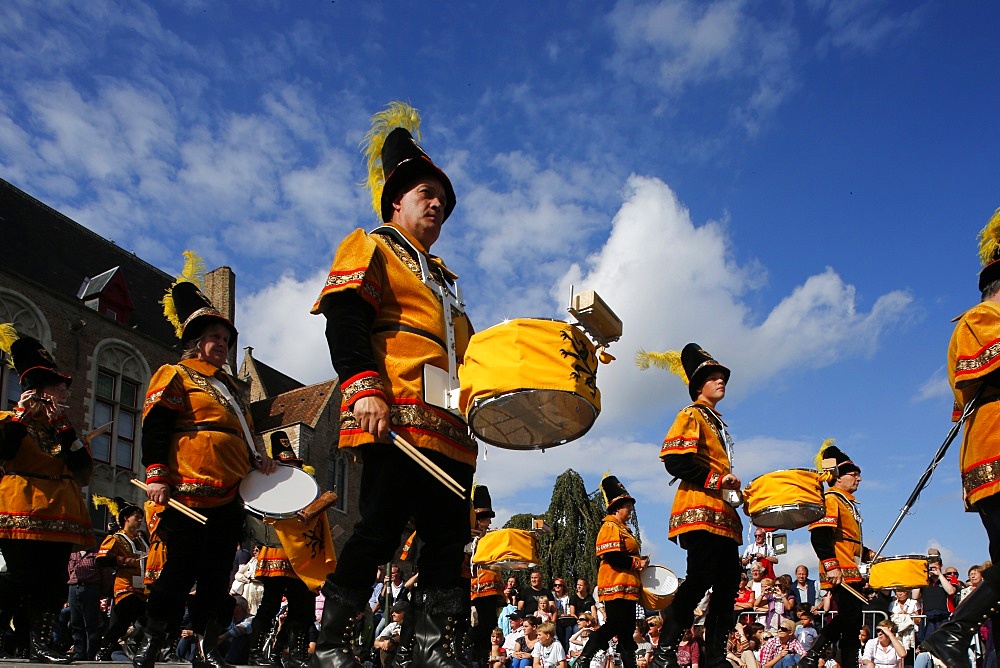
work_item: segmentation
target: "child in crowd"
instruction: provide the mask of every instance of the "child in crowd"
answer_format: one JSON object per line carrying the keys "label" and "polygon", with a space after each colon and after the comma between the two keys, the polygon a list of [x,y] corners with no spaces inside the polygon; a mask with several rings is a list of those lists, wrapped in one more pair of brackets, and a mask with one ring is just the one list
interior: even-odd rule
{"label": "child in crowd", "polygon": [[491,632],[490,641],[489,668],[501,668],[505,665],[507,657],[503,646],[505,638],[503,631],[498,627]]}
{"label": "child in crowd", "polygon": [[796,609],[798,624],[795,631],[795,637],[807,652],[815,642],[819,632],[813,626],[814,620],[807,604],[799,604]]}
{"label": "child in crowd", "polygon": [[543,622],[537,629],[538,639],[532,651],[533,668],[568,668],[565,653],[561,644],[554,641],[557,627],[551,622]]}

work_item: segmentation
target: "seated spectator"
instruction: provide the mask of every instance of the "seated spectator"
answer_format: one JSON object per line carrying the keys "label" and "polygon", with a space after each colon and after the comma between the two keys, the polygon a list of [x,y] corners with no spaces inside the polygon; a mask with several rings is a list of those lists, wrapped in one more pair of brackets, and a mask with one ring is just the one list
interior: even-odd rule
{"label": "seated spectator", "polygon": [[648,634],[650,627],[646,619],[637,619],[633,638],[638,646],[635,651],[637,659],[641,655],[646,656],[647,662],[652,659],[653,646]]}
{"label": "seated spectator", "polygon": [[863,650],[861,666],[865,668],[898,668],[906,653],[897,637],[895,624],[890,620],[884,620],[876,626],[877,637],[867,641]]}
{"label": "seated spectator", "polygon": [[556,625],[551,622],[544,622],[538,627],[537,632],[538,639],[532,650],[532,662],[533,668],[567,668],[565,653],[560,643],[556,641]]}
{"label": "seated spectator", "polygon": [[761,595],[763,584],[763,570],[761,566],[755,563],[750,569],[750,576],[749,587],[754,593],[755,600]]}
{"label": "seated spectator", "polygon": [[408,605],[405,600],[397,600],[390,608],[391,621],[385,625],[373,642],[374,649],[378,650],[382,666],[391,666],[399,643],[399,638]]}
{"label": "seated spectator", "polygon": [[797,600],[791,590],[793,586],[791,576],[784,574],[775,579],[775,597],[780,600],[781,605],[775,604],[776,610],[780,613],[783,618],[798,621],[794,610],[797,604]]}
{"label": "seated spectator", "polygon": [[905,589],[895,590],[895,599],[890,607],[890,618],[896,626],[897,637],[909,656],[912,657],[912,653],[916,646],[916,639],[919,620],[913,616],[921,614],[920,602],[910,598],[910,591]]}
{"label": "seated spectator", "polygon": [[518,608],[526,615],[534,614],[538,607],[538,597],[545,596],[550,602],[553,597],[552,591],[547,588],[543,585],[542,574],[538,571],[532,571],[530,575],[530,587],[526,590],[520,593],[520,599],[518,602]]}
{"label": "seated spectator", "polygon": [[807,652],[813,645],[818,635],[818,632],[813,625],[814,619],[807,604],[799,604],[796,608],[796,612],[798,623],[795,630],[795,637]]}
{"label": "seated spectator", "polygon": [[[775,633],[778,627],[778,623],[783,612],[784,604],[774,585],[774,581],[770,578],[764,578],[761,582],[761,592],[754,601],[754,610],[758,612],[762,612],[766,613],[761,620],[767,630],[771,633]],[[781,610],[779,614],[778,607],[780,605]]]}
{"label": "seated spectator", "polygon": [[508,659],[512,657],[512,654],[515,649],[517,640],[524,636],[523,621],[525,616],[519,611],[515,611],[509,614],[508,619],[511,629],[505,636],[503,647],[507,655]]}
{"label": "seated spectator", "polygon": [[762,668],[790,668],[797,665],[800,658],[805,654],[805,650],[794,636],[796,625],[792,620],[783,619],[780,623],[776,636],[768,640],[761,649],[759,662]]}
{"label": "seated spectator", "polygon": [[542,595],[537,598],[537,608],[533,614],[543,622],[554,622],[556,617],[554,610],[555,607],[550,598],[546,595]]}
{"label": "seated spectator", "polygon": [[815,614],[821,611],[824,607],[825,592],[820,588],[818,581],[809,578],[809,569],[804,565],[798,565],[795,570],[795,581],[792,588],[792,592],[795,596],[798,604],[803,604],[809,606],[809,613]]}
{"label": "seated spectator", "polygon": [[658,646],[660,635],[660,631],[662,627],[662,617],[655,615],[646,619],[649,628],[648,635],[651,645],[654,650]]}
{"label": "seated spectator", "polygon": [[577,617],[577,623],[579,630],[572,635],[569,640],[568,658],[575,659],[581,654],[584,646],[591,633],[595,630],[596,625],[594,616],[588,612],[584,612]]}
{"label": "seated spectator", "polygon": [[749,578],[745,573],[741,573],[740,578],[740,582],[734,605],[734,609],[737,613],[749,611],[753,609],[756,596],[751,588],[749,588]]}
{"label": "seated spectator", "polygon": [[683,667],[700,665],[700,648],[694,637],[693,633],[691,629],[684,630],[684,632],[676,649],[677,665]]}
{"label": "seated spectator", "polygon": [[527,668],[533,665],[533,657],[532,652],[538,641],[538,628],[542,623],[538,617],[530,615],[524,619],[523,626],[524,632],[523,636],[515,640],[513,652],[509,653],[512,668]]}
{"label": "seated spectator", "polygon": [[[738,623],[735,630],[730,634],[730,638],[727,650],[727,659],[734,668],[759,668],[759,664],[757,660],[759,653],[760,645],[756,643],[755,639],[746,637],[746,627]],[[757,654],[753,653],[755,649]]]}
{"label": "seated spectator", "polygon": [[[973,565],[968,570],[968,584],[962,588],[958,595],[957,602],[959,603],[975,590],[982,582],[982,575],[983,567],[978,565]],[[952,575],[950,569],[946,569],[945,576]],[[955,571],[953,576],[957,577],[957,571]]]}
{"label": "seated spectator", "polygon": [[[488,668],[504,668],[507,664],[507,656],[506,651],[503,647],[505,639],[502,629],[498,627],[491,632],[490,641],[490,651],[488,659]],[[392,665],[383,663],[383,666]]]}

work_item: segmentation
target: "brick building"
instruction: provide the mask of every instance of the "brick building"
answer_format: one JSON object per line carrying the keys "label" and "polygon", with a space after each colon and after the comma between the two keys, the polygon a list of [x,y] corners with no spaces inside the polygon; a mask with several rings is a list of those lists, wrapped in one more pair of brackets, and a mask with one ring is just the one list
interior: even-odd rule
{"label": "brick building", "polygon": [[[4,260],[0,265],[0,322],[12,322],[20,333],[38,338],[53,355],[61,371],[74,377],[67,414],[82,435],[110,421],[112,430],[90,442],[95,461],[94,474],[85,494],[140,500],[145,496],[128,481],[144,477],[141,462],[141,406],[151,373],[161,365],[178,361],[181,352],[172,328],[165,319],[159,302],[174,278],[0,179],[0,236],[3,240]],[[314,469],[321,489],[335,489],[341,497],[339,507],[330,511],[330,522],[342,542],[357,518],[356,492],[351,483],[360,473],[360,466],[337,453],[339,390],[335,380],[306,386],[253,359],[249,349],[240,376],[248,384],[258,431],[265,436],[279,428],[289,433],[294,448]],[[235,312],[235,275],[225,266],[206,275],[205,293],[230,318]],[[4,410],[16,403],[21,393],[16,374],[5,364],[0,367],[0,401]],[[98,530],[107,525],[106,511],[89,505]],[[229,361],[236,369],[235,348]]]}

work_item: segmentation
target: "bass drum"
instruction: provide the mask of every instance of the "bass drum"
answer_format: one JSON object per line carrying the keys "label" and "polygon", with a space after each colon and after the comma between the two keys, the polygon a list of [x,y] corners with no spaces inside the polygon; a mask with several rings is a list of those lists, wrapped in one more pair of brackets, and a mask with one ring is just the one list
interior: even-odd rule
{"label": "bass drum", "polygon": [[642,587],[640,593],[640,603],[646,610],[661,610],[669,606],[672,602],[679,585],[678,577],[668,568],[656,565],[649,565],[642,570],[640,576]]}
{"label": "bass drum", "polygon": [[515,319],[476,333],[470,340],[459,375],[461,385],[460,408],[477,438],[499,447],[517,450],[543,449],[563,444],[581,437],[592,427],[600,411],[600,394],[596,382],[598,360],[595,346],[577,327],[564,322],[540,319]]}
{"label": "bass drum", "polygon": [[929,586],[929,561],[926,555],[914,554],[879,558],[878,560],[870,564],[869,577],[869,586],[873,589],[913,589]]}
{"label": "bass drum", "polygon": [[758,527],[792,530],[804,527],[822,518],[825,514],[825,505],[820,474],[810,469],[788,469],[765,474],[755,478],[745,490],[748,512],[753,524]]}
{"label": "bass drum", "polygon": [[534,568],[539,564],[537,535],[530,531],[514,529],[498,529],[484,534],[477,541],[476,548],[471,560],[473,564],[493,570],[520,570]]}

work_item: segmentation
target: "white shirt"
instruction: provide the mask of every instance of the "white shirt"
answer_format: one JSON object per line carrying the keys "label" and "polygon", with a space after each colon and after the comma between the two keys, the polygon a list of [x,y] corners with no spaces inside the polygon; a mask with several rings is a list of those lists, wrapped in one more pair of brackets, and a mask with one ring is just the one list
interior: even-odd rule
{"label": "white shirt", "polygon": [[539,639],[532,651],[532,658],[540,658],[540,664],[545,667],[551,667],[556,666],[562,661],[566,659],[565,653],[561,643],[554,639],[549,646],[545,647]]}
{"label": "white shirt", "polygon": [[518,638],[524,637],[524,632],[523,627],[506,634],[504,643],[502,647],[508,654],[516,650],[516,642]]}
{"label": "white shirt", "polygon": [[892,644],[883,648],[876,637],[868,640],[865,646],[862,659],[872,661],[875,666],[883,666],[896,668],[900,658]]}

